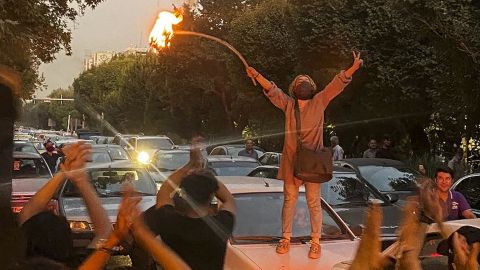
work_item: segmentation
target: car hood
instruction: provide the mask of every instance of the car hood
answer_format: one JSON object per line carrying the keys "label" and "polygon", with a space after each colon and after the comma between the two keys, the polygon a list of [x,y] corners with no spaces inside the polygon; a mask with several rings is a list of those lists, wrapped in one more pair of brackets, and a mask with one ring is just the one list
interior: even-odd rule
{"label": "car hood", "polygon": [[[60,202],[61,207],[67,220],[82,221],[86,221],[91,223],[87,209],[82,198],[76,197],[70,197],[68,198],[62,198]],[[121,197],[104,197],[100,198],[102,205],[106,211],[109,218],[112,223],[115,223],[118,212],[118,209],[121,202]],[[146,210],[152,206],[156,203],[156,196],[141,196],[142,200],[139,204],[140,209],[142,212]]]}
{"label": "car hood", "polygon": [[[381,207],[383,214],[383,219],[381,227],[381,237],[388,237],[395,236],[399,225],[401,221],[402,214],[400,208],[394,205],[387,205]],[[335,212],[351,227],[358,225],[364,226],[365,213],[367,212],[368,206],[353,206],[349,207],[337,206],[332,206]]]}
{"label": "car hood", "polygon": [[[282,269],[286,270],[291,269],[300,269],[304,270],[317,269],[331,269],[336,264],[340,262],[353,259],[360,240],[336,240],[322,242],[321,258],[317,260],[308,259],[309,245],[300,243],[292,243],[290,247],[290,251],[286,254],[281,255],[277,254],[275,250],[276,244],[256,244],[228,245],[225,262],[224,270],[234,270],[238,269],[247,270],[257,270]],[[338,252],[340,250],[343,252]]]}
{"label": "car hood", "polygon": [[51,179],[47,178],[19,178],[17,179],[13,179],[12,182],[12,195],[32,195],[32,196],[43,186]]}

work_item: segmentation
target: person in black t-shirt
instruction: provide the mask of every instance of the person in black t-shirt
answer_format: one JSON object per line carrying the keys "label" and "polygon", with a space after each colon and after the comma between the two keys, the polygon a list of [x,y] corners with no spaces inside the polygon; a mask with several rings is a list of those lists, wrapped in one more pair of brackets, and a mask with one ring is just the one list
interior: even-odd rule
{"label": "person in black t-shirt", "polygon": [[41,155],[45,160],[52,174],[56,173],[56,170],[57,160],[62,156],[57,153],[53,152],[55,151],[55,147],[53,142],[49,140],[44,145],[46,149],[46,152],[42,153]]}
{"label": "person in black t-shirt", "polygon": [[[194,270],[210,270],[223,269],[227,242],[232,233],[234,225],[235,209],[234,199],[223,183],[219,182],[211,172],[204,170],[200,170],[203,160],[198,143],[193,142],[189,163],[172,174],[169,178],[161,187],[157,195],[157,204],[144,213],[145,222],[155,234],[160,235],[163,241],[173,250]],[[214,196],[221,202],[221,206],[217,213],[211,213],[211,202]],[[138,264],[132,259],[135,267],[140,269]],[[176,194],[171,198],[172,193]]]}

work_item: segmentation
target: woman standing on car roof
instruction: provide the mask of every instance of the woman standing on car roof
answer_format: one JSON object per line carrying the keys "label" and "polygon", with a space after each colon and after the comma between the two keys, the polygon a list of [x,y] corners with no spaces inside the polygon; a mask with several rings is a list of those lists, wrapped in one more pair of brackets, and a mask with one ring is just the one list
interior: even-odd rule
{"label": "woman standing on car roof", "polygon": [[297,145],[296,125],[294,108],[297,100],[300,113],[302,146],[311,150],[319,150],[323,148],[323,134],[324,112],[330,101],[334,99],[350,82],[353,74],[360,68],[363,62],[360,58],[360,53],[353,52],[354,60],[353,64],[348,70],[339,72],[323,91],[319,92],[313,79],[306,75],[299,75],[294,79],[289,88],[289,95],[286,94],[273,83],[264,77],[252,67],[247,68],[248,76],[255,79],[264,89],[264,93],[274,105],[285,113],[285,138],[282,158],[279,170],[278,179],[284,179],[284,202],[282,212],[282,238],[276,248],[277,253],[284,254],[288,252],[292,233],[292,224],[300,186],[305,185],[307,203],[309,208],[312,240],[308,258],[319,259],[321,252],[320,241],[322,220],[321,197],[321,184],[302,181],[294,176],[294,162]]}

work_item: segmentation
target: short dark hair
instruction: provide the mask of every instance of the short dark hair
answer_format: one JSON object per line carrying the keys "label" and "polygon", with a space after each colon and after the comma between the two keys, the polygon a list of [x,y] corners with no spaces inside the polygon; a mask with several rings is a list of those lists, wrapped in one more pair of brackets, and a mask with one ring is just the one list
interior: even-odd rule
{"label": "short dark hair", "polygon": [[27,258],[38,257],[43,257],[64,263],[69,263],[73,253],[73,242],[70,227],[65,218],[56,215],[50,212],[44,211],[30,218],[21,226],[25,234],[27,242],[27,247],[26,254]]}
{"label": "short dark hair", "polygon": [[436,170],[435,174],[435,178],[437,178],[439,172],[440,173],[446,173],[451,174],[449,175],[453,178],[454,173],[452,169],[448,167],[442,166],[443,167],[438,167]]}
{"label": "short dark hair", "polygon": [[214,175],[210,171],[206,170],[198,170],[184,177],[179,187],[192,199],[197,203],[203,205],[209,204],[212,196],[219,188],[218,181]]}

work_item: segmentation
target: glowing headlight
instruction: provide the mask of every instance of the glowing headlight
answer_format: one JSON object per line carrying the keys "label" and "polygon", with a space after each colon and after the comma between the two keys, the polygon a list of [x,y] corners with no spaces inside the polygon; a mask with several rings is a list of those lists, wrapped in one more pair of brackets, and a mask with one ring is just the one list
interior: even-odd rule
{"label": "glowing headlight", "polygon": [[88,231],[92,231],[92,229],[89,223],[84,221],[69,221],[70,229],[74,232]]}
{"label": "glowing headlight", "polygon": [[148,153],[143,151],[138,154],[137,159],[140,163],[147,164],[150,162],[150,157]]}

